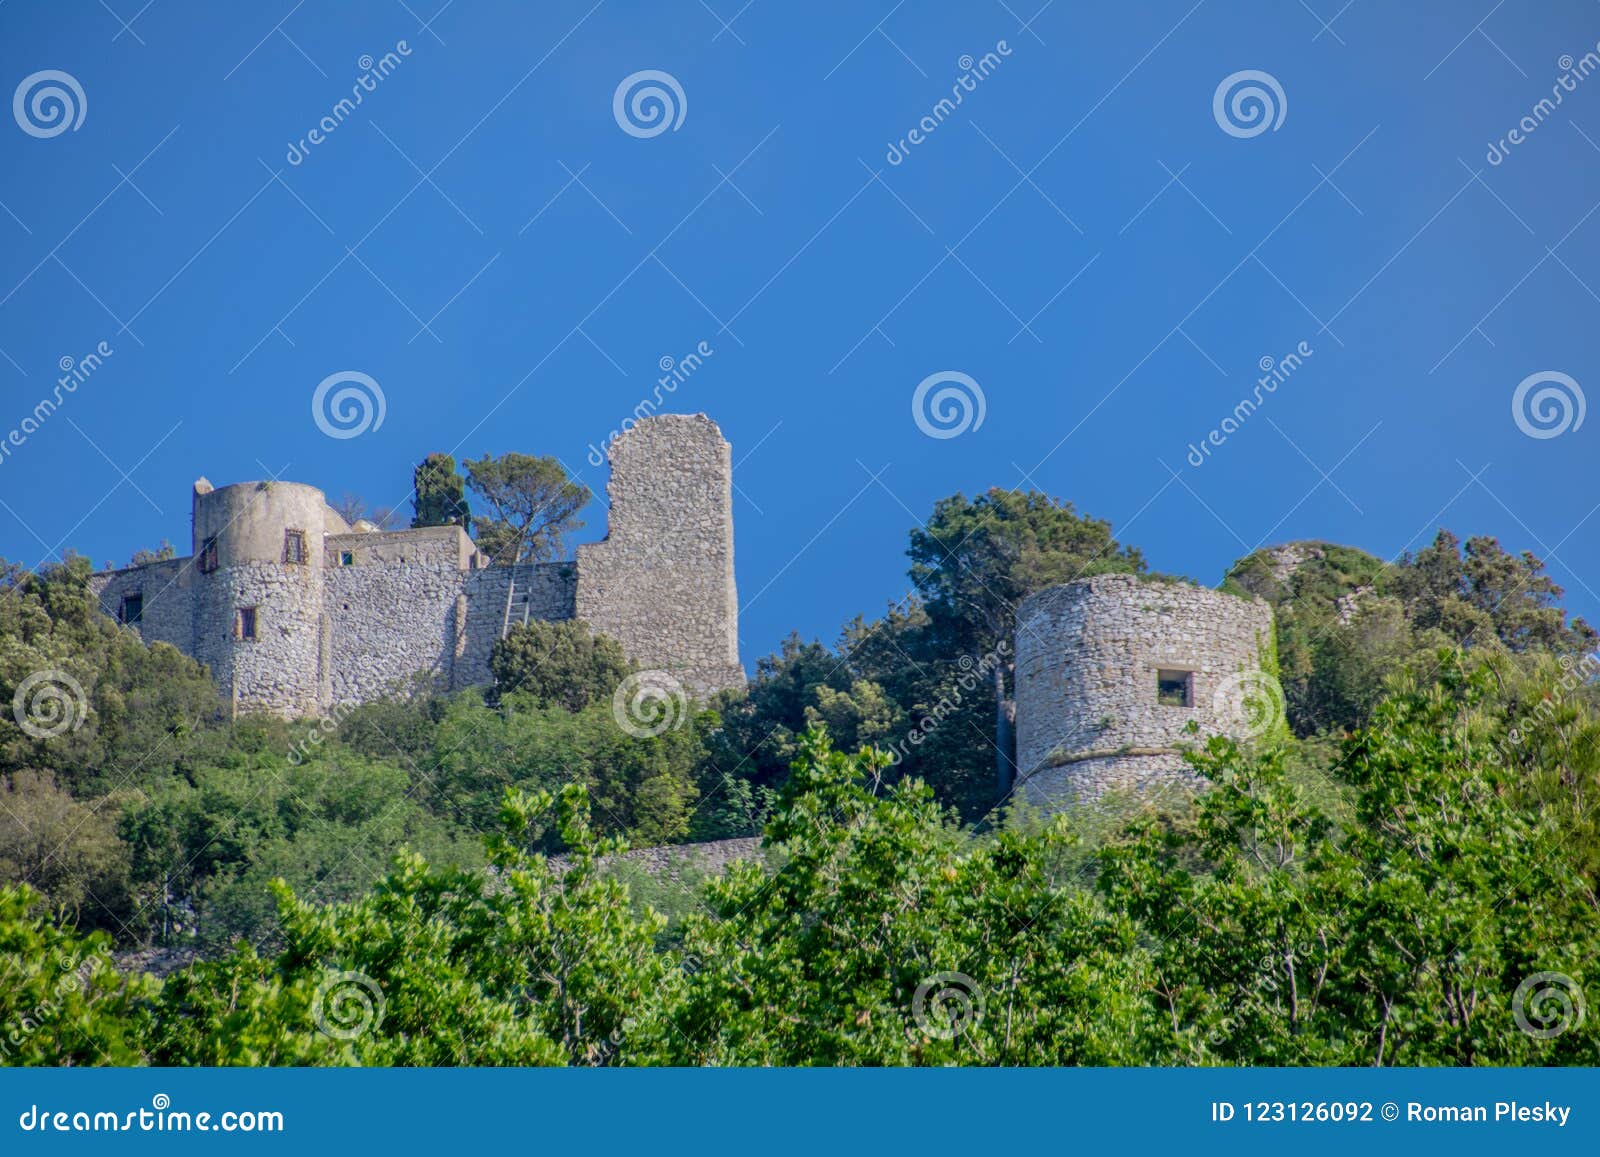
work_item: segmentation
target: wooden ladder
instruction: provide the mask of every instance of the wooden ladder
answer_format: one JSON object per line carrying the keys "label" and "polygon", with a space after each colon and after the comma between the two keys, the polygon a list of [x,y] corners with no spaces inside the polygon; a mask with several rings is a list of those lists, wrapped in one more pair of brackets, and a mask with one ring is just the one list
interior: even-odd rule
{"label": "wooden ladder", "polygon": [[528,622],[531,614],[531,605],[530,592],[526,589],[519,590],[516,583],[514,571],[508,580],[508,592],[503,621],[501,637],[503,639],[508,635],[514,609],[520,604],[521,610],[520,623],[524,625]]}

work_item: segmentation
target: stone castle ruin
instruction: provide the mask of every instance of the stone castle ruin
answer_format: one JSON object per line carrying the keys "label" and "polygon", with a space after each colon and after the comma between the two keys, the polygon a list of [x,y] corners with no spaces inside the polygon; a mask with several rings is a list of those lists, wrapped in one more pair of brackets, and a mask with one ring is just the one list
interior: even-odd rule
{"label": "stone castle ruin", "polygon": [[643,420],[611,444],[608,535],[600,542],[578,546],[575,561],[493,566],[459,525],[382,532],[369,523],[346,524],[314,486],[287,482],[247,482],[216,488],[201,478],[193,494],[193,553],[189,556],[98,574],[90,581],[105,613],[207,665],[235,713],[266,712],[289,717],[327,715],[338,707],[379,699],[424,676],[442,691],[489,683],[489,653],[511,622],[580,620],[619,643],[641,668],[666,672],[698,699],[745,683],[738,660],[731,503],[731,450],[715,423],[703,415],[657,415]]}
{"label": "stone castle ruin", "polygon": [[[643,419],[610,445],[609,519],[606,539],[578,547],[574,561],[494,566],[458,525],[382,532],[370,523],[347,524],[312,485],[252,481],[214,489],[204,478],[194,485],[192,555],[98,574],[91,581],[105,613],[207,665],[234,711],[317,717],[405,689],[420,677],[447,692],[490,682],[490,651],[513,622],[578,620],[617,641],[640,668],[667,673],[699,700],[746,683],[738,658],[729,445],[706,415],[656,415]],[[1112,790],[1146,791],[1193,779],[1178,751],[1216,733],[1246,738],[1256,731],[1257,697],[1282,696],[1261,663],[1272,643],[1272,612],[1263,600],[1131,575],[1103,575],[1039,591],[1019,604],[1014,654],[1018,788],[1036,804],[1050,810]]]}
{"label": "stone castle ruin", "polygon": [[1274,677],[1263,670],[1263,658],[1274,646],[1271,606],[1261,599],[1131,575],[1103,575],[1049,588],[1026,598],[1018,607],[1015,650],[1017,763],[1020,789],[1033,804],[1047,810],[1113,790],[1145,794],[1196,779],[1178,751],[1219,733],[1242,739],[1257,735],[1281,714],[1282,696]]}

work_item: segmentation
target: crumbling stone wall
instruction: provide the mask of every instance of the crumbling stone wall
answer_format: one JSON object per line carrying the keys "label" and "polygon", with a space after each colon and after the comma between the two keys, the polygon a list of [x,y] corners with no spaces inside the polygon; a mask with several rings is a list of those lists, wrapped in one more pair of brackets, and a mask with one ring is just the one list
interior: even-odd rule
{"label": "crumbling stone wall", "polygon": [[692,694],[703,699],[724,688],[745,686],[737,654],[737,603],[733,566],[731,449],[715,423],[703,415],[659,415],[641,421],[611,444],[608,534],[603,542],[578,547],[577,615],[598,632],[614,638],[640,667],[668,672]]}
{"label": "crumbling stone wall", "polygon": [[[1272,615],[1268,604],[1195,586],[1108,574],[1040,591],[1019,604],[1016,640],[1017,757],[1022,790],[1034,804],[1051,809],[1113,789],[1146,792],[1193,780],[1178,751],[1215,733],[1243,736],[1250,723],[1240,684],[1260,674],[1262,658],[1272,646]],[[1181,673],[1187,679],[1187,705],[1169,705],[1158,701],[1158,671]],[[1187,732],[1192,721],[1199,734]]]}
{"label": "crumbling stone wall", "polygon": [[[202,478],[194,490],[194,556],[96,575],[90,582],[106,614],[116,616],[126,594],[144,594],[142,631],[146,639],[167,641],[206,665],[236,712],[265,711],[288,716],[324,714],[336,706],[370,701],[406,688],[419,676],[446,690],[490,682],[489,657],[506,621],[508,584],[515,582],[510,619],[568,620],[583,614],[593,629],[616,638],[640,667],[670,671],[697,697],[745,682],[737,660],[737,607],[733,581],[730,447],[705,415],[646,418],[614,443],[608,538],[580,548],[577,561],[491,567],[462,529],[454,526],[383,532],[345,524],[315,487],[289,482],[249,482],[215,489]],[[300,531],[305,549],[299,561],[288,558],[286,531]],[[256,638],[240,637],[240,610],[255,610]]]}
{"label": "crumbling stone wall", "polygon": [[190,581],[192,558],[175,558],[161,562],[96,574],[90,578],[89,589],[97,597],[104,612],[112,618],[120,618],[124,597],[136,595],[142,599],[142,620],[137,628],[148,643],[165,642],[187,654],[192,654],[194,645],[194,607]]}

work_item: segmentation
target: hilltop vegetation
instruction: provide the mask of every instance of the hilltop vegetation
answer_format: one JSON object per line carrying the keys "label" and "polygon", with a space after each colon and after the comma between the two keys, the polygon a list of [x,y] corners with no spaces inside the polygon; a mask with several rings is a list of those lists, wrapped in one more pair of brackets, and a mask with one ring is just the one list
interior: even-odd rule
{"label": "hilltop vegetation", "polygon": [[[99,615],[82,559],[0,577],[0,694],[7,703],[40,670],[66,677],[62,716],[0,714],[0,1063],[317,1064],[1190,1064],[1519,1064],[1600,1062],[1600,1027],[1573,1014],[1600,957],[1600,729],[1591,627],[1566,615],[1539,559],[1448,534],[1392,564],[1332,543],[1300,543],[1240,559],[1222,588],[1273,603],[1288,725],[1256,748],[1216,740],[1193,757],[1214,790],[1159,811],[1129,800],[1047,821],[1004,799],[1010,768],[1009,607],[1035,589],[1094,573],[1146,573],[1145,559],[1101,522],[1036,493],[946,498],[910,540],[912,596],[876,619],[850,622],[832,645],[793,636],[759,663],[748,693],[680,713],[660,730],[619,727],[611,693],[631,670],[619,647],[576,624],[527,624],[496,649],[493,687],[444,697],[418,687],[326,722],[226,718],[205,670]],[[619,847],[763,833],[774,854],[766,864],[742,864],[658,914],[603,859]],[[112,953],[155,947],[193,961],[160,982],[117,967]]]}

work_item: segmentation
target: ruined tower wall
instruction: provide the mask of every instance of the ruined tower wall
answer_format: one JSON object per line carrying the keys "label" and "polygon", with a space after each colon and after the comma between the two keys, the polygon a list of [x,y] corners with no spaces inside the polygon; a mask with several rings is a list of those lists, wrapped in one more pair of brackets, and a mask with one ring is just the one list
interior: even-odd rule
{"label": "ruined tower wall", "polygon": [[[90,581],[105,614],[116,616],[126,595],[140,592],[145,600],[140,630],[146,639],[167,641],[209,667],[220,691],[238,712],[261,711],[287,716],[314,715],[406,690],[419,675],[441,690],[490,683],[489,657],[507,619],[507,590],[514,581],[510,621],[585,619],[592,630],[612,636],[642,669],[668,671],[699,698],[745,682],[737,657],[737,608],[733,576],[730,448],[708,417],[659,415],[643,420],[613,444],[609,535],[603,542],[580,547],[576,561],[491,568],[462,529],[454,526],[393,531],[352,530],[311,486],[285,482],[248,482],[216,489],[202,478],[194,488],[194,557],[95,575]],[[245,637],[245,610],[254,612],[254,638]]]}
{"label": "ruined tower wall", "polygon": [[120,622],[124,598],[138,595],[142,601],[142,620],[136,626],[146,643],[165,642],[187,654],[192,652],[194,645],[194,607],[191,588],[192,560],[186,557],[168,560],[91,576],[89,589],[99,599],[103,612]]}
{"label": "ruined tower wall", "polygon": [[[196,485],[194,497],[194,657],[211,668],[215,681],[237,711],[262,711],[285,715],[316,714],[322,707],[325,660],[322,643],[324,537],[331,517],[341,529],[344,525],[328,508],[320,489],[288,482],[251,482],[215,489],[203,482]],[[288,561],[288,531],[299,532],[303,546],[300,561]],[[254,638],[246,637],[243,611],[254,611]],[[214,570],[206,545],[215,540]]]}
{"label": "ruined tower wall", "polygon": [[[1244,737],[1253,723],[1245,698],[1262,687],[1261,658],[1272,646],[1272,615],[1268,604],[1199,587],[1109,574],[1050,588],[1025,599],[1018,608],[1016,643],[1017,758],[1022,790],[1037,805],[1052,808],[1110,790],[1146,791],[1193,780],[1177,749],[1218,733]],[[1187,681],[1187,706],[1158,700],[1158,672],[1182,675]],[[1192,721],[1199,734],[1187,732]]]}
{"label": "ruined tower wall", "polygon": [[576,614],[597,632],[613,637],[642,669],[668,672],[696,697],[705,698],[724,688],[745,686],[737,655],[737,604],[733,566],[731,449],[715,423],[703,415],[658,415],[641,422],[611,443],[608,534],[603,542],[578,547]]}

